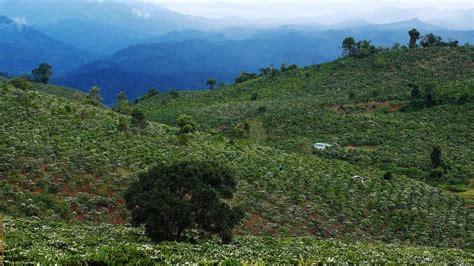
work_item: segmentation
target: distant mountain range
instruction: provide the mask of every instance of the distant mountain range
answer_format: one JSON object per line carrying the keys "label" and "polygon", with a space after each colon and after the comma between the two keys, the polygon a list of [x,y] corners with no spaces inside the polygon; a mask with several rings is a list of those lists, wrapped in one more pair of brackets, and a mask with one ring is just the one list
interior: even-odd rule
{"label": "distant mountain range", "polygon": [[134,46],[115,53],[108,61],[100,61],[85,65],[56,81],[60,84],[68,85],[85,90],[95,83],[104,88],[104,96],[108,101],[113,100],[116,94],[121,90],[126,91],[129,96],[133,98],[140,96],[149,88],[154,87],[164,91],[174,88],[196,89],[205,87],[207,78],[213,78],[226,83],[232,82],[241,70],[254,71],[272,64],[278,66],[283,62],[295,63],[305,65],[327,61],[337,55],[332,51],[324,51],[331,41],[327,41],[310,38],[294,33],[287,33],[283,34],[276,34],[260,38],[253,38],[240,41],[228,40],[222,40],[214,41],[210,40],[214,34],[209,38],[192,39],[179,38],[180,42],[164,42],[152,44]]}
{"label": "distant mountain range", "polygon": [[[53,65],[55,74],[52,81],[59,84],[78,88],[86,91],[93,85],[100,86],[107,103],[112,103],[117,93],[122,90],[131,98],[136,98],[152,87],[165,91],[172,89],[203,89],[208,78],[214,78],[221,82],[230,83],[242,71],[253,71],[272,65],[279,66],[284,63],[304,66],[336,59],[341,53],[339,46],[346,36],[370,40],[378,46],[391,46],[397,42],[406,44],[408,40],[407,30],[417,28],[424,34],[431,32],[440,35],[445,39],[455,39],[463,43],[467,42],[474,43],[474,31],[451,30],[417,19],[412,19],[384,24],[367,23],[387,13],[389,9],[377,11],[363,19],[349,16],[342,20],[335,15],[331,18],[299,19],[285,22],[294,24],[281,25],[271,20],[254,21],[237,18],[211,19],[180,14],[153,4],[74,0],[68,1],[46,0],[0,0],[0,14],[9,16],[0,18],[0,72],[18,75],[30,73],[31,69],[44,62]],[[411,11],[402,16],[403,10],[392,9],[398,17],[414,17],[417,13]],[[451,14],[465,14],[460,11]],[[421,15],[426,14],[418,10]],[[463,15],[458,18],[464,20]]]}
{"label": "distant mountain range", "polygon": [[4,72],[17,75],[30,73],[32,69],[41,63],[46,62],[54,66],[55,72],[60,75],[69,72],[83,64],[98,59],[94,55],[67,44],[54,39],[45,34],[19,22],[14,21],[4,16],[0,16],[0,72]]}
{"label": "distant mountain range", "polygon": [[[304,66],[333,60],[341,55],[340,45],[343,39],[348,36],[352,36],[358,39],[372,40],[377,46],[390,47],[397,42],[405,45],[408,40],[407,30],[415,26],[423,26],[417,19],[412,21],[389,24],[385,27],[381,25],[358,26],[344,30],[300,30],[289,27],[285,27],[255,31],[252,36],[243,40],[230,40],[226,38],[226,30],[220,33],[208,33],[195,31],[173,32],[152,40],[156,43],[133,46],[118,52],[108,59],[87,64],[56,80],[58,84],[86,90],[96,84],[103,88],[104,97],[108,103],[113,102],[118,91],[125,91],[132,99],[141,96],[150,88],[156,88],[162,91],[167,91],[173,88],[184,89],[201,89],[206,87],[207,78],[216,78],[219,82],[232,83],[242,70],[256,72],[261,68],[272,65],[279,67],[282,63],[295,64]],[[444,30],[434,26],[429,26],[432,32],[441,35],[445,39],[455,39],[464,42],[474,42],[474,32]]]}
{"label": "distant mountain range", "polygon": [[46,0],[0,0],[0,14],[13,18],[23,18],[26,23],[59,40],[96,54],[109,55],[118,50],[123,49],[133,44],[138,44],[142,41],[153,37],[157,37],[173,30],[181,30],[191,28],[203,30],[213,29],[207,25],[212,24],[208,19],[189,16],[174,12],[156,5],[140,3],[131,3],[73,0],[64,1]]}

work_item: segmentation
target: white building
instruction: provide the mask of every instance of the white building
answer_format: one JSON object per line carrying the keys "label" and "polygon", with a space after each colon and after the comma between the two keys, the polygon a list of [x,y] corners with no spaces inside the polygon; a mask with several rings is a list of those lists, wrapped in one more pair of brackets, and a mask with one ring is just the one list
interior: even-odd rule
{"label": "white building", "polygon": [[333,146],[333,145],[325,143],[315,143],[314,146],[315,149],[320,150],[324,150]]}

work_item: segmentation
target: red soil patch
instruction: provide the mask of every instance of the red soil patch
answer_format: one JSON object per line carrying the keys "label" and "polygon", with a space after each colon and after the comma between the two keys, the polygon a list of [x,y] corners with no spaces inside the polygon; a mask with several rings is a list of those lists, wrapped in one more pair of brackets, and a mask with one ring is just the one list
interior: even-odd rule
{"label": "red soil patch", "polygon": [[36,188],[33,193],[36,194],[40,194],[44,193],[44,189],[42,188]]}
{"label": "red soil patch", "polygon": [[[387,100],[383,101],[385,102],[375,102],[365,103],[353,104],[343,105],[342,108],[348,108],[348,109],[352,108],[361,110],[365,110],[366,112],[370,112],[381,106],[385,107],[389,112],[396,112],[403,108],[405,104],[404,103],[400,103],[394,104]],[[339,105],[334,105],[329,108],[332,112],[337,112],[341,110],[341,106]]]}
{"label": "red soil patch", "polygon": [[391,112],[396,112],[400,110],[404,105],[403,103],[394,104],[387,100],[382,104]]}
{"label": "red soil patch", "polygon": [[85,216],[82,214],[77,214],[74,218],[75,221],[84,221],[85,220]]}
{"label": "red soil patch", "polygon": [[252,214],[250,218],[244,223],[244,227],[247,228],[253,227],[255,225],[259,222],[260,218],[261,217],[257,214]]}
{"label": "red soil patch", "polygon": [[333,112],[339,112],[341,107],[339,106],[341,105],[335,105],[331,107],[330,106],[330,110]]}
{"label": "red soil patch", "polygon": [[123,217],[114,217],[116,218],[112,220],[112,224],[117,225],[121,225],[125,224],[126,221],[125,220]]}

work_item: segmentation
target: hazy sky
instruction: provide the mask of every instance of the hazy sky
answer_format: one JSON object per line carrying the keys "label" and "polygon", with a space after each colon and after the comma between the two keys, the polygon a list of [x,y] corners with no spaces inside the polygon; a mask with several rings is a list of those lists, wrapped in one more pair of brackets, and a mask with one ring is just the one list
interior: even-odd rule
{"label": "hazy sky", "polygon": [[356,12],[371,11],[385,7],[403,7],[407,8],[422,7],[436,7],[443,10],[474,8],[474,0],[470,1],[453,1],[401,0],[397,1],[371,0],[340,0],[330,1],[326,0],[322,1],[296,0],[291,1],[247,0],[226,1],[210,0],[147,0],[159,4],[170,9],[186,14],[218,18],[221,17],[236,16],[253,19],[272,18],[285,18],[308,17],[343,12]]}

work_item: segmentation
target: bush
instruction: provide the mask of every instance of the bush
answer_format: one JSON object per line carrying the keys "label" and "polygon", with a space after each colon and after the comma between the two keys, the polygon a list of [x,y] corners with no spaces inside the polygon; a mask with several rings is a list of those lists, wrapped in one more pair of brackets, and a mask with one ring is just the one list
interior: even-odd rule
{"label": "bush", "polygon": [[138,110],[139,109],[134,109],[131,116],[131,125],[138,128],[145,128],[147,124],[146,119],[142,111]]}
{"label": "bush", "polygon": [[388,181],[392,180],[393,176],[394,175],[390,172],[386,172],[383,177],[384,179],[384,180]]}
{"label": "bush", "polygon": [[11,85],[18,89],[25,90],[27,90],[31,88],[31,83],[25,78],[14,78],[16,79],[12,79],[10,82]]}

